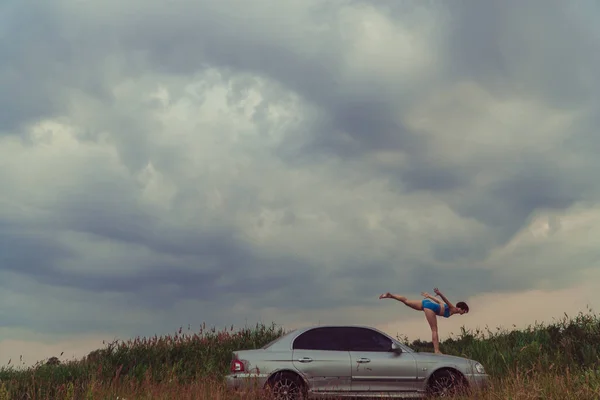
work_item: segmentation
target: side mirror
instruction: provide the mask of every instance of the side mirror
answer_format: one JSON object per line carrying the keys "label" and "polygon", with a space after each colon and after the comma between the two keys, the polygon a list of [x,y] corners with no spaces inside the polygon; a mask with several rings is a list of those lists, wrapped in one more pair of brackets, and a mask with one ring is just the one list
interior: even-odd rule
{"label": "side mirror", "polygon": [[402,349],[396,342],[392,342],[391,349],[391,351],[397,354],[398,354],[402,353]]}

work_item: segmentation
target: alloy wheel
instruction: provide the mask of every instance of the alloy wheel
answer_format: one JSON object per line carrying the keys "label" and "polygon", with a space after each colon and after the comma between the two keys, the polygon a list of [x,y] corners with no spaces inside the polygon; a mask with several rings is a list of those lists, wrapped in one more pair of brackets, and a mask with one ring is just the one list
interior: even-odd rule
{"label": "alloy wheel", "polygon": [[273,386],[272,392],[275,400],[300,400],[304,398],[302,390],[302,387],[297,380],[289,376],[283,376],[277,380]]}

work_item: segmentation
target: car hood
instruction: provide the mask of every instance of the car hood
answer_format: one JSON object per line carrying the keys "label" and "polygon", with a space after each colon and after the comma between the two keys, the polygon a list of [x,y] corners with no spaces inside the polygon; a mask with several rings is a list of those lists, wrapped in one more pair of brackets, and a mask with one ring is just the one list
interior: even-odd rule
{"label": "car hood", "polygon": [[441,363],[463,365],[467,365],[476,363],[476,361],[472,360],[462,357],[450,355],[443,354],[427,353],[413,353],[417,362],[436,363]]}

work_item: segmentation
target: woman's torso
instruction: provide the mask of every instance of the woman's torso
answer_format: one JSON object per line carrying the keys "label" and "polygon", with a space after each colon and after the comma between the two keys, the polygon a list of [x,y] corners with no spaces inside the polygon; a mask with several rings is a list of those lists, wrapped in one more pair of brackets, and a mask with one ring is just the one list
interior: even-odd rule
{"label": "woman's torso", "polygon": [[447,304],[443,304],[440,308],[439,315],[444,317],[447,318],[451,316],[451,312],[450,308]]}

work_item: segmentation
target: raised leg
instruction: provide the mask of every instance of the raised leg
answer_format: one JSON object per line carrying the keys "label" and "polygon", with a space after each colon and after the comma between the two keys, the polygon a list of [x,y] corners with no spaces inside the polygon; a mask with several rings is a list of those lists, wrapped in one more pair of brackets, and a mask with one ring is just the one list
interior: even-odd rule
{"label": "raised leg", "polygon": [[439,348],[439,339],[437,323],[437,317],[433,310],[425,309],[424,312],[427,320],[430,326],[432,333],[432,340],[434,348],[434,352],[437,354],[442,354]]}
{"label": "raised leg", "polygon": [[388,298],[392,298],[397,300],[403,303],[409,307],[415,310],[419,311],[423,310],[422,303],[422,301],[418,300],[410,300],[408,299],[404,296],[387,293],[380,295],[379,299]]}

